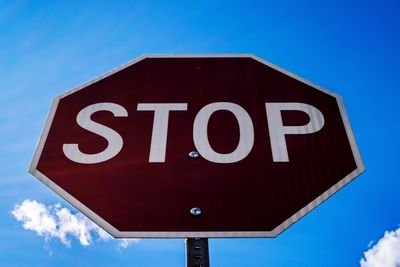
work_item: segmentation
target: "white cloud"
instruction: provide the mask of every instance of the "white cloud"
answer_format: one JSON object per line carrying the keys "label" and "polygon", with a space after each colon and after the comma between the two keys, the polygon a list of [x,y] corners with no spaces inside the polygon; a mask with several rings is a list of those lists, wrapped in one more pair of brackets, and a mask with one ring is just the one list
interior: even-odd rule
{"label": "white cloud", "polygon": [[361,259],[360,263],[361,267],[400,267],[400,228],[396,229],[398,230],[392,231],[386,231],[383,237],[379,240],[377,244],[365,252],[364,253],[364,258]]}
{"label": "white cloud", "polygon": [[[103,241],[114,240],[114,238],[83,215],[80,213],[73,214],[71,210],[58,204],[47,206],[34,200],[27,199],[20,204],[15,205],[15,206],[11,213],[17,220],[23,223],[22,228],[36,232],[39,236],[43,236],[47,241],[53,238],[57,239],[64,244],[69,247],[71,246],[71,239],[77,239],[82,246],[89,246],[95,241]],[[118,244],[118,248],[121,249],[127,248],[131,244],[136,244],[140,239],[121,239]]]}
{"label": "white cloud", "polygon": [[128,247],[128,246],[132,244],[136,244],[138,243],[140,239],[121,239],[118,245],[118,248],[120,248],[124,249]]}

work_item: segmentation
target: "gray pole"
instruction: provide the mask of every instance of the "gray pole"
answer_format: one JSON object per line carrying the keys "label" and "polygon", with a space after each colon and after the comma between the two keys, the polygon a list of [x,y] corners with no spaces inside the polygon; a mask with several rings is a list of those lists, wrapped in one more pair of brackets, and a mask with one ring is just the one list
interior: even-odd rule
{"label": "gray pole", "polygon": [[186,244],[186,267],[209,267],[210,265],[209,258],[208,239],[206,238],[187,238],[185,242]]}

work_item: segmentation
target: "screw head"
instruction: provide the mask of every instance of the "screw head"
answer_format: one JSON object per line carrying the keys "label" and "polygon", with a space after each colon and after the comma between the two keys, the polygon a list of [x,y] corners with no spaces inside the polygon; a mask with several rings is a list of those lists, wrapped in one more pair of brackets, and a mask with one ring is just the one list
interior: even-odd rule
{"label": "screw head", "polygon": [[196,151],[190,151],[192,152],[188,152],[190,153],[188,154],[190,158],[194,159],[199,157],[201,155]]}
{"label": "screw head", "polygon": [[194,208],[190,209],[190,214],[196,216],[202,215],[201,214],[202,212],[200,208],[196,207],[192,207]]}

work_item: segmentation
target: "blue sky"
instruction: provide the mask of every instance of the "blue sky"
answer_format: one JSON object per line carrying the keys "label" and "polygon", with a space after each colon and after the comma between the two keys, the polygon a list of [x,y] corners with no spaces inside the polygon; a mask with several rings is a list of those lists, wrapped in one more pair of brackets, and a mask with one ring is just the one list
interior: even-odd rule
{"label": "blue sky", "polygon": [[[387,249],[383,238],[385,231],[395,231],[400,225],[398,157],[400,129],[398,103],[400,95],[399,69],[400,25],[398,1],[302,1],[38,1],[0,1],[0,154],[0,266],[115,266],[124,264],[131,266],[184,266],[184,240],[141,240],[124,248],[119,247],[118,241],[98,239],[93,232],[93,239],[89,246],[83,246],[79,240],[70,235],[70,247],[63,244],[58,237],[44,237],[23,228],[23,224],[11,212],[26,199],[34,200],[46,207],[59,203],[76,215],[76,210],[26,172],[53,97],[143,54],[186,53],[252,53],[330,90],[342,95],[358,145],[366,167],[366,172],[275,239],[228,239],[210,240],[211,266],[357,266],[368,249]],[[395,240],[400,235],[400,231],[391,233]]]}

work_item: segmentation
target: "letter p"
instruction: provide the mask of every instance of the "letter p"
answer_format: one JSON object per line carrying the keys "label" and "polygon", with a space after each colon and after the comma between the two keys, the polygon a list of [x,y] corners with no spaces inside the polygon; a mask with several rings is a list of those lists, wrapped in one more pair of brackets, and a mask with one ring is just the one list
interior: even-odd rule
{"label": "letter p", "polygon": [[[267,116],[269,133],[273,159],[274,162],[289,162],[288,152],[286,142],[285,135],[292,134],[310,134],[319,131],[324,125],[324,118],[321,112],[316,108],[310,105],[303,103],[265,103]],[[284,126],[283,124],[281,111],[284,110],[301,111],[305,113],[309,116],[310,120],[306,125],[296,126]]]}

